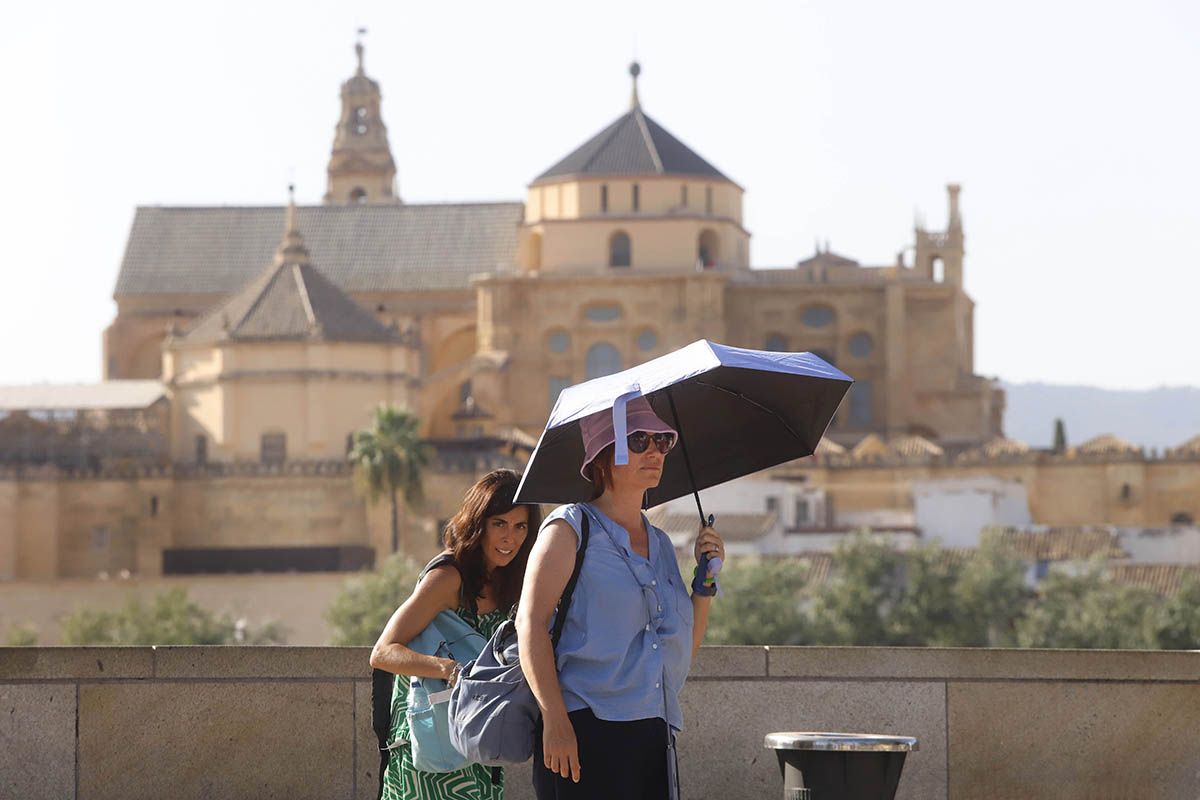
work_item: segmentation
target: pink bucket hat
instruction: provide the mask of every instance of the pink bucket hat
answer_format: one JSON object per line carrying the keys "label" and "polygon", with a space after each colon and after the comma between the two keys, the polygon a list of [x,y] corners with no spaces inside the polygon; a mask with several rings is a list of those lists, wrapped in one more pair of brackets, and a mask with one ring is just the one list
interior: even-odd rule
{"label": "pink bucket hat", "polygon": [[586,469],[603,448],[610,444],[617,443],[613,462],[620,465],[628,464],[627,434],[639,431],[650,433],[670,433],[678,435],[676,431],[656,415],[646,398],[639,393],[619,397],[612,408],[591,414],[580,421],[580,429],[585,451],[581,475],[591,481]]}

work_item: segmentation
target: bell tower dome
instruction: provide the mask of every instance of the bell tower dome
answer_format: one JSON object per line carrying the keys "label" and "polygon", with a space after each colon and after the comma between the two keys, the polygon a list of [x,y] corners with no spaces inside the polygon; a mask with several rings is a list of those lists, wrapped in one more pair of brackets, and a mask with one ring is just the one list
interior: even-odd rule
{"label": "bell tower dome", "polygon": [[328,187],[323,201],[328,205],[399,203],[395,188],[396,168],[389,147],[386,128],[381,117],[381,94],[379,84],[365,75],[363,64],[364,48],[360,36],[366,31],[359,29],[360,39],[356,43],[357,71],[341,88],[341,110],[328,169]]}

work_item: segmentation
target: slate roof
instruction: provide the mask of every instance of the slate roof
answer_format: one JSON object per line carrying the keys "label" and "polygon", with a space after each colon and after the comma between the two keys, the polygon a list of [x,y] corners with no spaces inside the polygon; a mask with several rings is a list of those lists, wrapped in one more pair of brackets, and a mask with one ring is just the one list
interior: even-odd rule
{"label": "slate roof", "polygon": [[1129,556],[1120,545],[1115,530],[1101,526],[1073,526],[1051,527],[1030,530],[1011,527],[996,526],[984,529],[982,537],[996,538],[1012,549],[1018,558],[1029,561],[1079,561],[1097,557],[1108,559],[1123,559]]}
{"label": "slate roof", "polygon": [[535,183],[553,178],[584,175],[684,175],[713,178],[728,181],[727,177],[643,112],[639,105],[635,107],[535,179]]}
{"label": "slate roof", "polygon": [[0,411],[53,410],[96,410],[141,409],[147,408],[165,395],[163,384],[157,380],[117,380],[86,384],[52,384],[0,386]]}
{"label": "slate roof", "polygon": [[[298,221],[314,263],[345,292],[458,289],[467,287],[470,274],[514,269],[519,225],[523,217],[523,203],[502,203],[404,205],[318,206],[298,208]],[[269,207],[142,207],[137,210],[115,289],[115,296],[167,293],[229,294],[242,288],[270,263],[284,226],[285,206]]]}
{"label": "slate roof", "polygon": [[310,264],[282,262],[268,269],[258,278],[204,316],[196,325],[181,337],[188,342],[204,343],[221,341],[310,340],[390,343],[399,341],[399,334],[381,323],[368,311],[356,303]]}

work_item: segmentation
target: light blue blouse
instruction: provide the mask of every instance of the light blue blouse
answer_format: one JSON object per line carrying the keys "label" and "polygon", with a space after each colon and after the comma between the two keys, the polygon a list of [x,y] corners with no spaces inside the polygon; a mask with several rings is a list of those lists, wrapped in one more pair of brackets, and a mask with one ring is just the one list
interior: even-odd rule
{"label": "light blue blouse", "polygon": [[646,522],[649,533],[649,560],[633,551],[627,531],[589,503],[561,506],[546,517],[542,527],[559,518],[568,522],[580,537],[583,513],[591,514],[588,549],[556,653],[560,686],[568,712],[588,708],[599,718],[617,722],[660,717],[676,730],[682,729],[682,717],[678,697],[691,665],[693,608],[668,535]]}

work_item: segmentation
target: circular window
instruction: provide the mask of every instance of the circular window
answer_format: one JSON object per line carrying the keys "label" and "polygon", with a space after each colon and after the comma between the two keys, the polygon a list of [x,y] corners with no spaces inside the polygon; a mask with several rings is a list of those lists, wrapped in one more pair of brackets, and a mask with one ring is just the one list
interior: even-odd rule
{"label": "circular window", "polygon": [[365,119],[368,113],[366,108],[361,106],[356,108],[355,112],[357,117],[360,119]]}
{"label": "circular window", "polygon": [[607,322],[616,320],[621,317],[621,310],[619,306],[614,304],[598,304],[590,306],[585,310],[585,317],[589,320],[595,322]]}
{"label": "circular window", "polygon": [[833,323],[834,319],[834,312],[829,306],[812,306],[802,311],[801,320],[805,326],[815,328],[823,328]]}
{"label": "circular window", "polygon": [[363,124],[358,124],[355,129],[356,133],[360,135],[365,134],[367,130],[367,126]]}
{"label": "circular window", "polygon": [[764,346],[764,350],[775,352],[787,352],[787,346],[785,338],[779,334],[772,334],[767,337]]}
{"label": "circular window", "polygon": [[873,352],[874,346],[873,338],[868,334],[864,332],[859,332],[850,337],[848,344],[848,349],[851,355],[858,358],[863,358],[868,356]]}
{"label": "circular window", "polygon": [[637,340],[637,346],[642,352],[650,351],[656,348],[658,344],[658,338],[656,333],[651,330],[645,330],[638,335]]}
{"label": "circular window", "polygon": [[566,353],[570,346],[570,337],[568,333],[560,331],[549,334],[547,339],[548,349],[554,353]]}

